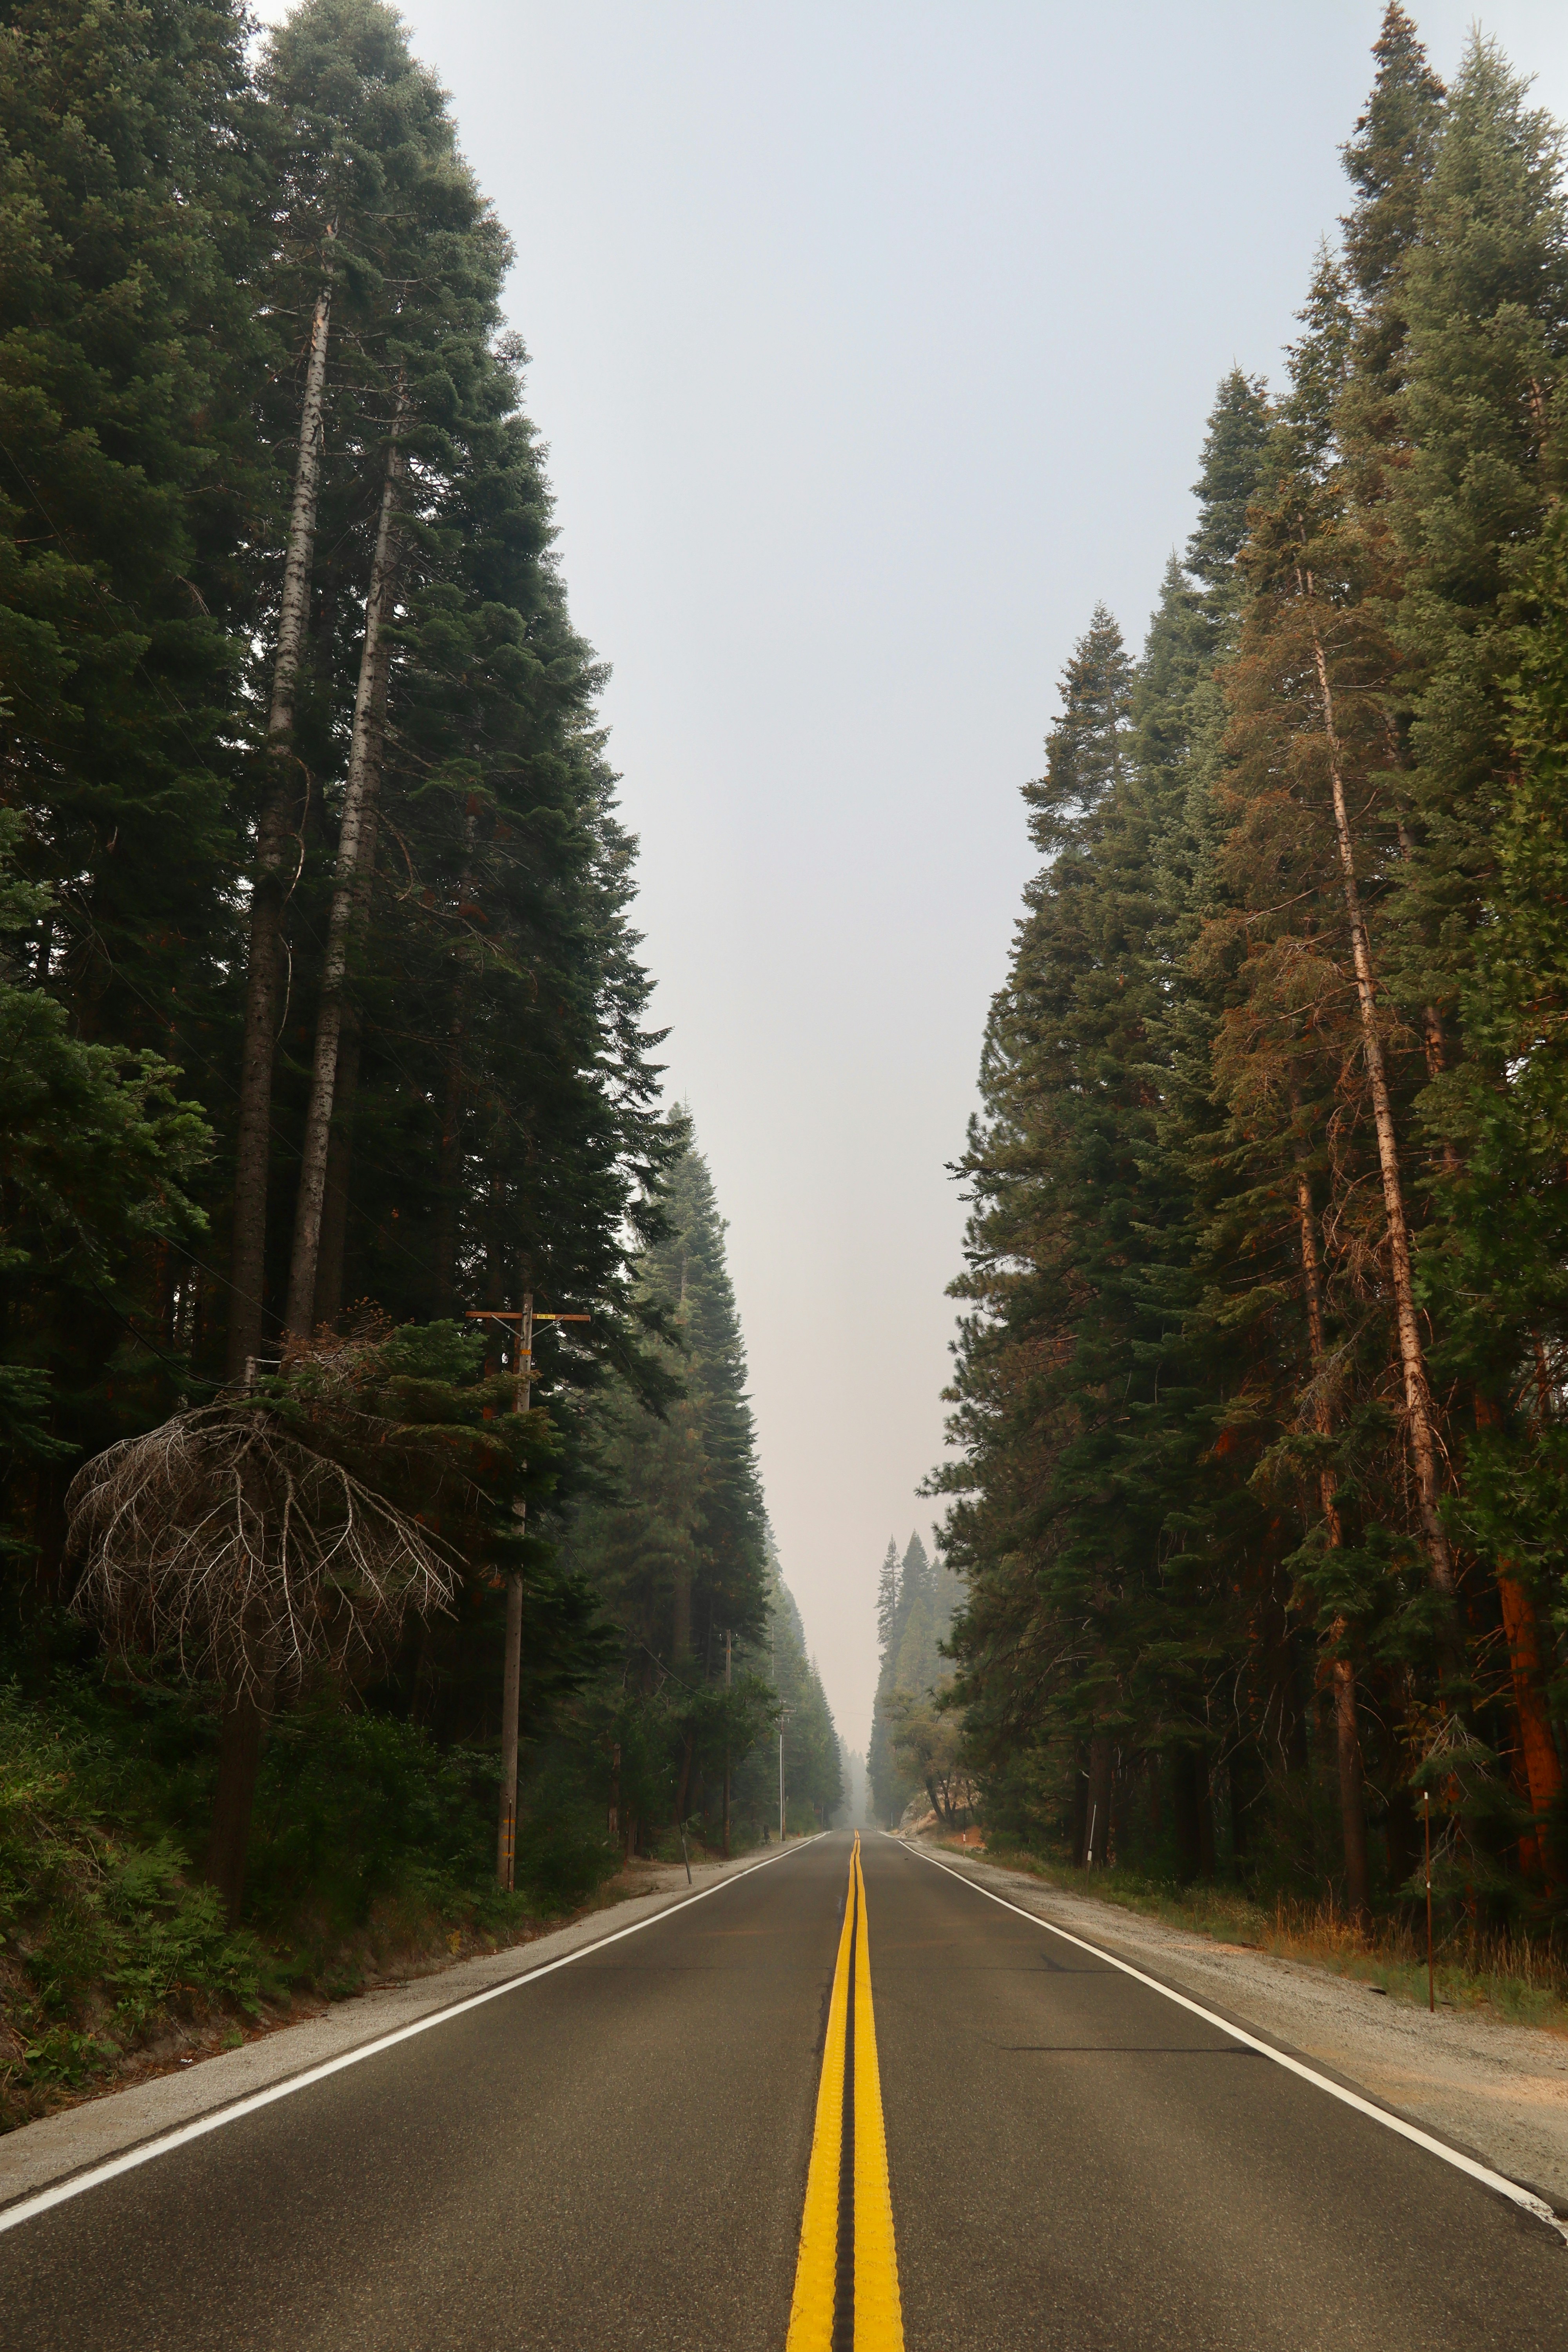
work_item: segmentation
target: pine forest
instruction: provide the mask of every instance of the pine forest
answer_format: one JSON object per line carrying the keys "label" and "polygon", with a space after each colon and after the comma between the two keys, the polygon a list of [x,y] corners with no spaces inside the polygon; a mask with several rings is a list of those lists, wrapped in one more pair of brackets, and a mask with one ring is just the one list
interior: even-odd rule
{"label": "pine forest", "polygon": [[1199,459],[1196,527],[1168,567],[1141,653],[1102,604],[1086,614],[1026,809],[1038,864],[986,1030],[977,1117],[961,1171],[970,1210],[950,1423],[945,1558],[963,1581],[948,1691],[994,1833],[1180,1884],[1226,1879],[1332,1906],[1351,1927],[1420,1906],[1427,1830],[1439,1916],[1542,1931],[1568,1901],[1568,912],[1562,817],[1568,688],[1568,239],[1559,133],[1496,45],[1478,33],[1446,89],[1402,7],[1386,8],[1367,104],[1343,146],[1348,210],[1310,268],[1282,381],[1222,376]]}

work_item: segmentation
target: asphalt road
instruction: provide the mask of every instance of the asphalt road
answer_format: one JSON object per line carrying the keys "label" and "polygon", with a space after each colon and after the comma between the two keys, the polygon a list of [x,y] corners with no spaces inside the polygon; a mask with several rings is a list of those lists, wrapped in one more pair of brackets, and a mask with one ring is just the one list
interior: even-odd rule
{"label": "asphalt road", "polygon": [[[378,2352],[784,2351],[851,1842],[839,1835],[802,1849],[633,1935],[79,2195],[0,2235],[0,2342],[21,2352],[376,2347]],[[1568,2346],[1568,2245],[1500,2198],[1131,1979],[884,1839],[863,1842],[870,1971],[908,2352],[1229,2351],[1561,2352]]]}

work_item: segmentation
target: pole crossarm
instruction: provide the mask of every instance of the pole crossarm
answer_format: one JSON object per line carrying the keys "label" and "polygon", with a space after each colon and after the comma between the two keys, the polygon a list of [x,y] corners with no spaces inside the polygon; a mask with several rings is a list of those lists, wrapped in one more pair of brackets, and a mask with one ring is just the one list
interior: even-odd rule
{"label": "pole crossarm", "polygon": [[[465,1310],[465,1319],[489,1319],[502,1322],[521,1322],[524,1318],[524,1310]],[[587,1322],[593,1319],[588,1312],[540,1311],[531,1316],[534,1323],[545,1321]]]}

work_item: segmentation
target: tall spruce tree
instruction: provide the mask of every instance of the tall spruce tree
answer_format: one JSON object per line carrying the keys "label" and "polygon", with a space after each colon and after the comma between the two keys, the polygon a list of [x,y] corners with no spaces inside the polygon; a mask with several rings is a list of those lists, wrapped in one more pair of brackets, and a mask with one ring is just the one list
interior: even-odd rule
{"label": "tall spruce tree", "polygon": [[1409,454],[1389,503],[1402,562],[1393,634],[1405,662],[1412,762],[1408,784],[1416,837],[1402,872],[1406,994],[1451,1024],[1492,857],[1490,840],[1510,762],[1504,683],[1513,666],[1510,608],[1522,552],[1540,531],[1554,492],[1547,456],[1552,389],[1568,335],[1568,257],[1556,128],[1527,98],[1493,42],[1473,39],[1452,92],[1402,275],[1406,336],[1397,429]]}

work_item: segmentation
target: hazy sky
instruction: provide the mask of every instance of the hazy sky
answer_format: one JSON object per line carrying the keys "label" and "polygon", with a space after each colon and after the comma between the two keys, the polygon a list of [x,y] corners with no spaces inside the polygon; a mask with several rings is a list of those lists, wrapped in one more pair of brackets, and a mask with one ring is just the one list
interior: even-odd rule
{"label": "hazy sky", "polygon": [[[939,1454],[963,1209],[945,1168],[962,1150],[988,999],[1002,979],[1029,856],[1017,787],[1036,772],[1062,665],[1099,597],[1141,641],[1168,551],[1185,539],[1205,416],[1224,370],[1275,371],[1320,239],[1347,201],[1338,153],[1368,90],[1382,0],[970,0],[963,6],[920,0],[407,0],[414,43],[451,91],[463,144],[517,244],[509,309],[532,355],[528,404],[547,441],[574,617],[615,670],[605,702],[627,819],[641,839],[641,916],[672,1093],[689,1100],[729,1224],[770,1514],[840,1728],[863,1748],[876,1674],[873,1588],[886,1539],[931,1517],[915,1489]],[[1558,115],[1568,114],[1568,10],[1560,0],[1500,0],[1480,16]],[[1414,5],[1438,71],[1455,68],[1474,6]]]}

